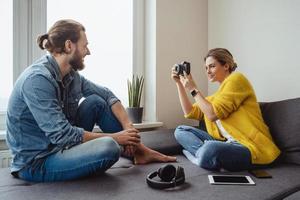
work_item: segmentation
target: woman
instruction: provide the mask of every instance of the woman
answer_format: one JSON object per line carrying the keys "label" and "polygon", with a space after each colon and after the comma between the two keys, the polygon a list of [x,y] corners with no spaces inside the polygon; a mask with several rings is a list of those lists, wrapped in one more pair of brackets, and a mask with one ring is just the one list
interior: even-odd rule
{"label": "woman", "polygon": [[[207,74],[209,82],[218,82],[220,86],[216,93],[205,98],[200,90],[199,91],[190,73],[178,76],[174,67],[172,70],[172,77],[176,84],[178,91],[181,105],[186,118],[201,120],[205,121],[207,132],[193,127],[181,125],[175,131],[175,135],[176,139],[184,148],[183,152],[187,158],[195,164],[201,167],[212,170],[219,170],[222,168],[231,171],[237,171],[251,168],[255,165],[263,165],[272,163],[279,155],[280,151],[273,141],[268,128],[264,122],[262,116],[254,91],[250,83],[242,73],[234,72],[237,66],[233,59],[232,55],[227,49],[221,48],[216,48],[210,50],[204,59]],[[190,92],[196,102],[193,105],[189,100],[186,91]]]}

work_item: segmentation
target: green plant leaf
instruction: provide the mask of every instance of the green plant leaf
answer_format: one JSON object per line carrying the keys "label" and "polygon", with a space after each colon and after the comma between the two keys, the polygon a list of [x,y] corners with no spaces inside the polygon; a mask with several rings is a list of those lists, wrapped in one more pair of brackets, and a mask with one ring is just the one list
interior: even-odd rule
{"label": "green plant leaf", "polygon": [[144,82],[144,78],[143,76],[133,75],[131,80],[127,79],[128,94],[129,106],[130,107],[140,107],[141,99],[143,90]]}

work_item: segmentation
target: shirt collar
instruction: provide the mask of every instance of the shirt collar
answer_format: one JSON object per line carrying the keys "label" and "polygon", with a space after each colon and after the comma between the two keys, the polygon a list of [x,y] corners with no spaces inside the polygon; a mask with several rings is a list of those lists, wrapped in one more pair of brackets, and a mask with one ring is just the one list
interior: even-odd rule
{"label": "shirt collar", "polygon": [[50,64],[50,67],[47,67],[50,72],[55,80],[58,82],[61,82],[65,86],[69,85],[74,78],[75,71],[72,69],[69,73],[64,76],[63,80],[61,79],[60,72],[61,74],[60,69],[58,64],[54,58],[51,54],[46,55],[46,56]]}

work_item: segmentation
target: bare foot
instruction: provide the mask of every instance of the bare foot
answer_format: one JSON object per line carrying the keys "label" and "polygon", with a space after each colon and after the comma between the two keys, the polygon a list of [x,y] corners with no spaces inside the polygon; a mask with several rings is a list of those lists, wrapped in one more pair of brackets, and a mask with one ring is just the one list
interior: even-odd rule
{"label": "bare foot", "polygon": [[165,155],[151,149],[143,145],[142,146],[142,147],[138,149],[134,155],[134,164],[138,165],[141,164],[145,164],[153,162],[176,162],[176,157],[170,156]]}

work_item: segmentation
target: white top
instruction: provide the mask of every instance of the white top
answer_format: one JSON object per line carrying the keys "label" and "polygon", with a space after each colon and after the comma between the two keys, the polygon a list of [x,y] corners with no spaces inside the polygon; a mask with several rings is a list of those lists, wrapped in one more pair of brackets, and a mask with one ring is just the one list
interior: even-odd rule
{"label": "white top", "polygon": [[216,124],[219,130],[220,134],[226,138],[227,140],[226,142],[232,143],[230,142],[235,142],[234,138],[226,131],[222,125],[220,120],[218,120],[220,119],[216,120]]}

